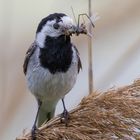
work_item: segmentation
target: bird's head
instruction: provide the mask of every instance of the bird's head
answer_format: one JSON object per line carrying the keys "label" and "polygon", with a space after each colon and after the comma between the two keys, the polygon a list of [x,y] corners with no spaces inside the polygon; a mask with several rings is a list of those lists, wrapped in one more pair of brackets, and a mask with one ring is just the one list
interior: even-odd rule
{"label": "bird's head", "polygon": [[73,20],[68,16],[62,13],[53,13],[55,14],[50,14],[50,15],[42,19],[38,26],[36,33],[36,38],[37,42],[41,44],[42,42],[42,45],[45,40],[46,36],[52,37],[56,38],[62,35],[65,35],[70,36],[69,31],[74,27]]}

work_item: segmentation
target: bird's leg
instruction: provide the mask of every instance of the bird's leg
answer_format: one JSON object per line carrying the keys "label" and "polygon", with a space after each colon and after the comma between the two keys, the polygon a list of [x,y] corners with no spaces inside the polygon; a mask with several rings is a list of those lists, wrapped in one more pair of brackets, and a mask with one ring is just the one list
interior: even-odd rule
{"label": "bird's leg", "polygon": [[62,100],[64,110],[62,114],[61,115],[61,123],[63,120],[63,118],[66,126],[68,125],[69,114],[65,106],[65,103],[63,97]]}
{"label": "bird's leg", "polygon": [[31,133],[32,139],[33,140],[37,139],[35,137],[35,131],[37,130],[37,126],[36,125],[39,113],[42,102],[39,100],[38,101],[38,107],[37,112],[34,123],[32,129]]}

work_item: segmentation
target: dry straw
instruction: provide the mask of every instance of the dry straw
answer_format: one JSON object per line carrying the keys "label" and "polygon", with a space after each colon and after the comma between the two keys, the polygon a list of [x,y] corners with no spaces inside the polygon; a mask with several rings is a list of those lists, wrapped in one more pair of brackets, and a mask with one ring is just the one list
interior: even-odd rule
{"label": "dry straw", "polygon": [[[118,139],[127,140],[140,140],[140,80],[137,80],[131,85],[120,88],[116,90],[110,90],[106,92],[102,93],[95,93],[90,95],[82,100],[78,107],[70,112],[70,118],[69,122],[68,127],[65,127],[64,123],[60,123],[60,119],[61,118],[57,117],[40,127],[36,134],[36,136],[37,140],[102,140],[114,140]],[[29,132],[28,134],[24,134],[19,138],[16,139],[18,140],[31,140],[31,136]]]}

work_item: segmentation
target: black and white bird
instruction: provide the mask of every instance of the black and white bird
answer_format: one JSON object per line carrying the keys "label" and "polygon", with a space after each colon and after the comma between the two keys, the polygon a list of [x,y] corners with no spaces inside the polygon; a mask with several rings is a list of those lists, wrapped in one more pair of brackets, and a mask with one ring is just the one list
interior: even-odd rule
{"label": "black and white bird", "polygon": [[59,100],[62,99],[64,109],[63,116],[66,122],[68,118],[68,113],[65,107],[64,101],[64,97],[73,87],[76,81],[77,75],[81,67],[81,63],[80,59],[79,54],[76,48],[71,42],[71,34],[69,33],[75,25],[73,23],[72,19],[68,16],[62,13],[54,13],[42,19],[37,28],[35,40],[31,46],[27,51],[23,67],[26,76],[28,88],[35,97],[38,103],[38,109],[35,121],[33,126],[33,130],[37,129],[36,128],[36,123],[38,120],[38,126],[52,118],[54,114],[56,106]]}

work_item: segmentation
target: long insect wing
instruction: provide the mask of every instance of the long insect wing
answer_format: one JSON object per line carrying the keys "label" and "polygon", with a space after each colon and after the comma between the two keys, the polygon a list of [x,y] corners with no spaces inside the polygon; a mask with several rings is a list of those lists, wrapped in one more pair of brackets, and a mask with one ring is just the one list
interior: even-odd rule
{"label": "long insect wing", "polygon": [[81,14],[79,14],[78,17],[78,26],[77,27],[81,26],[80,25],[80,19],[81,15],[83,19],[84,15],[85,16],[89,19],[88,22],[85,22],[85,20],[84,20],[84,24],[91,24],[93,28],[94,27],[95,27],[94,23],[100,18],[98,14],[96,13],[95,13],[90,17],[85,13]]}
{"label": "long insect wing", "polygon": [[90,20],[88,22],[87,20],[85,24],[87,25],[91,24],[91,20],[94,25],[95,27],[95,22],[100,19],[100,15],[99,17],[98,13],[94,13],[90,18]]}
{"label": "long insect wing", "polygon": [[[95,28],[95,22],[100,19],[100,15],[99,17],[98,13],[94,13],[90,18],[90,21],[86,22],[86,24],[87,26],[91,24],[91,20],[94,25]],[[94,36],[92,35],[94,34],[92,34],[88,32],[87,31],[87,35],[90,37]]]}
{"label": "long insect wing", "polygon": [[[90,24],[93,26],[91,27],[95,27],[94,22],[95,24],[95,20],[96,21],[100,18],[96,12],[95,14],[94,14],[90,17],[86,14],[80,14],[79,17],[79,25],[80,23],[80,17],[83,16],[81,17],[85,16],[89,19],[85,21],[87,21],[86,24],[84,19],[84,22],[83,22],[85,26],[89,25]],[[86,34],[90,37],[94,36],[89,32],[88,33],[88,30]]]}

